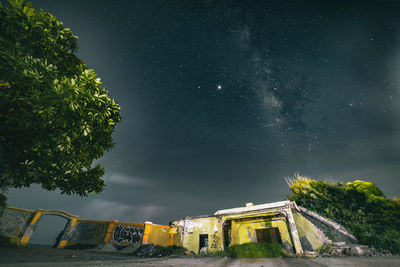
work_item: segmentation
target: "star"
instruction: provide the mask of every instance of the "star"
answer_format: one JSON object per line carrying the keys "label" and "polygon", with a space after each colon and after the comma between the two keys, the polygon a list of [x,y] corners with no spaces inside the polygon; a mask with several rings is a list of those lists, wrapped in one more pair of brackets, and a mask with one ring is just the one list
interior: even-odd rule
{"label": "star", "polygon": [[218,90],[221,90],[222,88],[221,84],[220,86],[219,84],[217,87]]}

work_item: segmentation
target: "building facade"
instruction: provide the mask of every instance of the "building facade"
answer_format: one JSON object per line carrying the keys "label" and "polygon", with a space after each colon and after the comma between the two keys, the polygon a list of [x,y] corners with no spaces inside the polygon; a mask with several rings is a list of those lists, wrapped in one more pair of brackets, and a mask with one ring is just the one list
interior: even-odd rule
{"label": "building facade", "polygon": [[238,244],[242,244],[251,242],[264,243],[280,243],[290,253],[302,254],[304,251],[303,246],[312,251],[319,249],[322,245],[322,237],[314,225],[307,220],[300,214],[299,210],[294,202],[286,201],[257,205],[248,202],[245,207],[234,208],[232,209],[220,210],[211,215],[207,216],[188,217],[173,222],[174,230],[181,241],[176,243],[197,254],[212,252],[223,250],[229,246]]}

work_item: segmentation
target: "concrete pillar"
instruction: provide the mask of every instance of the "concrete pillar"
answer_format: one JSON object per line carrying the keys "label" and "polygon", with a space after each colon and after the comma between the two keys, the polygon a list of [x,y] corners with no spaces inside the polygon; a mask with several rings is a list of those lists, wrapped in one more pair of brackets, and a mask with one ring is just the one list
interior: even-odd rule
{"label": "concrete pillar", "polygon": [[142,240],[142,244],[148,244],[150,234],[153,227],[152,222],[147,221],[145,222],[144,223],[144,231]]}
{"label": "concrete pillar", "polygon": [[293,243],[296,253],[297,254],[302,254],[303,252],[303,251],[300,240],[295,222],[293,216],[292,212],[290,207],[289,207],[285,209],[286,214],[288,219],[289,227],[292,238],[294,245]]}
{"label": "concrete pillar", "polygon": [[28,243],[30,239],[33,234],[35,226],[40,217],[41,217],[42,213],[43,210],[39,209],[33,214],[33,216],[31,220],[25,229],[24,233],[23,233],[20,241],[22,246],[27,246]]}
{"label": "concrete pillar", "polygon": [[173,246],[174,244],[174,236],[175,230],[174,226],[171,226],[171,227],[168,233],[168,246]]}
{"label": "concrete pillar", "polygon": [[115,220],[111,220],[109,224],[107,230],[104,240],[104,243],[109,243],[112,239],[113,232],[116,224],[119,221]]}
{"label": "concrete pillar", "polygon": [[68,225],[64,231],[61,236],[61,240],[59,242],[57,246],[57,248],[63,248],[68,244],[68,240],[73,232],[78,222],[79,218],[80,217],[75,216],[73,217],[71,217],[69,222]]}

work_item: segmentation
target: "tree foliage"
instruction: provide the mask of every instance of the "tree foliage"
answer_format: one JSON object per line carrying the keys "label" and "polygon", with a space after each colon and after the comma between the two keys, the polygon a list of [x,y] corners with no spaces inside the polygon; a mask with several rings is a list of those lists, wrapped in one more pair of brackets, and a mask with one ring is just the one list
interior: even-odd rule
{"label": "tree foliage", "polygon": [[0,5],[0,186],[21,187],[36,183],[49,190],[60,188],[62,193],[86,195],[91,192],[100,192],[105,184],[101,178],[104,173],[103,167],[99,165],[94,166],[93,161],[103,155],[104,151],[109,150],[113,145],[111,134],[116,123],[120,121],[120,107],[109,95],[94,71],[87,68],[86,64],[76,56],[77,48],[77,37],[50,13],[35,10],[30,3],[20,0],[9,0],[8,5]]}
{"label": "tree foliage", "polygon": [[356,236],[362,244],[373,245],[378,248],[390,251],[396,253],[400,253],[400,204],[397,198],[392,199],[386,198],[380,189],[371,182],[357,180],[346,184],[323,181],[318,181],[296,175],[293,179],[289,181],[290,190],[294,193],[288,199],[295,201],[298,205],[303,206],[343,225]]}

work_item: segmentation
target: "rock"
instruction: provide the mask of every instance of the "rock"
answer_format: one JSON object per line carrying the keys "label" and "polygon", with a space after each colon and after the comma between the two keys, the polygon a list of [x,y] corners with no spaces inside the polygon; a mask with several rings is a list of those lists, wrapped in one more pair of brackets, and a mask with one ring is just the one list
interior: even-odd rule
{"label": "rock", "polygon": [[353,247],[350,249],[351,253],[351,255],[356,256],[361,256],[365,254],[363,249],[361,247],[357,246],[356,246],[354,247]]}
{"label": "rock", "polygon": [[152,244],[147,244],[149,245],[144,245],[140,247],[136,250],[135,255],[141,257],[150,257],[154,255],[156,251],[155,246]]}
{"label": "rock", "polygon": [[330,253],[332,256],[342,256],[343,254],[343,249],[341,248],[333,248]]}
{"label": "rock", "polygon": [[206,255],[207,253],[207,247],[202,247],[200,250],[199,254],[202,255]]}
{"label": "rock", "polygon": [[120,253],[128,254],[132,254],[136,252],[139,249],[140,245],[141,244],[135,243],[127,247],[122,249],[121,251],[120,249]]}

